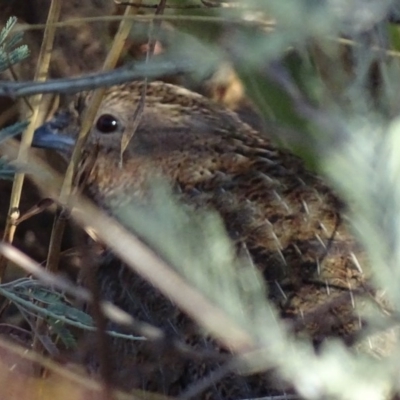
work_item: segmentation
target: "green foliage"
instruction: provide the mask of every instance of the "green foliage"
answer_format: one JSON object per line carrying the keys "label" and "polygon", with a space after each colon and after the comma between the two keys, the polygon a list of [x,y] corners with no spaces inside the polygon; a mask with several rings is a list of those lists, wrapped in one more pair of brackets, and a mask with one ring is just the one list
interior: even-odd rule
{"label": "green foliage", "polygon": [[[22,121],[7,127],[0,130],[0,145],[4,141],[14,136],[19,134],[27,127],[28,123],[27,121]],[[5,157],[0,157],[0,179],[13,179],[14,175],[16,171],[14,167],[8,163]]]}
{"label": "green foliage", "polygon": [[[0,143],[20,133],[27,127],[28,123],[27,121],[22,121],[7,127],[0,130]],[[11,165],[7,161],[5,157],[0,157],[0,179],[13,179],[16,169]]]}
{"label": "green foliage", "polygon": [[7,180],[12,180],[16,171],[15,170],[7,161],[5,158],[1,157],[0,158],[0,179]]}
{"label": "green foliage", "polygon": [[47,288],[43,286],[38,282],[31,279],[23,278],[8,284],[0,285],[0,294],[14,303],[21,311],[23,315],[32,315],[45,319],[51,327],[53,332],[60,338],[67,347],[73,346],[74,338],[68,327],[69,326],[76,326],[85,329],[94,329],[91,317],[82,311],[78,310],[70,304],[67,301],[63,295]]}
{"label": "green foliage", "polygon": [[60,320],[56,320],[52,318],[48,318],[47,322],[48,322],[50,328],[50,332],[58,337],[66,348],[69,349],[74,349],[77,347],[77,343],[76,339],[69,329],[68,329],[66,325],[60,322]]}
{"label": "green foliage", "polygon": [[[0,33],[0,72],[2,72],[9,68],[13,65],[20,62],[29,56],[29,51],[27,46],[23,45],[16,47],[22,40],[23,32],[11,33],[17,21],[16,17],[10,17],[5,26]],[[5,140],[14,136],[22,132],[27,127],[28,123],[23,121],[4,128],[0,130],[0,143]],[[5,158],[0,158],[0,179],[12,179],[16,170],[6,162]]]}
{"label": "green foliage", "polygon": [[6,140],[7,139],[19,134],[28,126],[28,122],[26,121],[22,121],[0,130],[0,143]]}
{"label": "green foliage", "polygon": [[21,42],[23,34],[22,32],[11,34],[12,30],[18,20],[14,17],[10,17],[5,26],[0,33],[0,72],[1,72],[7,69],[12,65],[20,62],[29,56],[29,51],[27,45],[22,45],[16,48],[15,46]]}

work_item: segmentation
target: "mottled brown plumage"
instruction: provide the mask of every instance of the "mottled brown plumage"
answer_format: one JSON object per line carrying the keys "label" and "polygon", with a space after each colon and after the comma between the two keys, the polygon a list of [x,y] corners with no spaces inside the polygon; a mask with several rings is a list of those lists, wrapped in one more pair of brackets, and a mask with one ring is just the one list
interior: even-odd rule
{"label": "mottled brown plumage", "polygon": [[[350,291],[360,287],[363,281],[357,246],[341,219],[342,204],[321,179],[308,171],[297,157],[272,145],[268,139],[240,121],[235,114],[201,96],[178,87],[158,82],[148,84],[145,108],[137,130],[121,158],[121,137],[134,126],[134,112],[141,95],[143,83],[136,82],[108,89],[84,151],[88,154],[95,152],[96,158],[87,176],[86,191],[95,202],[106,208],[126,193],[143,199],[153,178],[162,177],[174,188],[180,201],[199,207],[219,211],[229,235],[238,247],[245,246],[268,284],[270,297],[284,318],[292,322],[293,330],[308,332],[316,344],[329,336],[351,337],[361,327],[352,305]],[[215,348],[213,341],[203,339],[196,327],[156,290],[123,266],[116,258],[109,254],[102,261],[97,273],[103,296],[131,313],[139,319],[163,328],[170,335],[194,343],[197,349]],[[117,341],[114,353],[117,367],[117,382],[126,388],[138,387],[176,395],[216,366],[215,362],[199,362],[182,359],[171,362],[164,349],[152,349],[142,343]],[[201,398],[228,399],[251,397],[268,394],[266,383],[260,376],[249,378],[231,376],[211,389]],[[76,98],[68,113],[67,134],[75,135],[88,97],[84,95]],[[114,125],[110,116],[116,117]]]}

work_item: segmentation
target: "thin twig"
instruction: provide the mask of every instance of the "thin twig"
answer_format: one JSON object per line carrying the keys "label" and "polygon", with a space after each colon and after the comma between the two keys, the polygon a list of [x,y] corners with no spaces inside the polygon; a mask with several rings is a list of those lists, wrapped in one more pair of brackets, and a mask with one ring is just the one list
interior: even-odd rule
{"label": "thin twig", "polygon": [[[191,9],[212,8],[222,7],[222,4],[217,4],[211,3],[205,0],[200,0],[202,4],[202,5],[191,4],[181,5],[166,5],[162,8],[168,9],[181,10]],[[114,3],[118,5],[130,5],[133,7],[148,9],[158,9],[161,3],[157,4],[136,4],[130,1],[120,1],[114,0]]]}
{"label": "thin twig", "polygon": [[40,201],[34,206],[27,211],[16,220],[16,225],[18,225],[22,222],[27,220],[36,215],[41,213],[46,210],[50,207],[55,203],[54,200],[53,200],[49,198],[45,198]]}
{"label": "thin twig", "polygon": [[188,400],[194,398],[196,398],[203,392],[208,388],[213,385],[220,381],[224,378],[230,373],[231,373],[235,365],[236,360],[235,362],[228,362],[223,365],[219,368],[217,370],[213,371],[208,375],[205,378],[197,380],[194,384],[189,385],[189,386],[184,392],[179,395],[178,400]]}
{"label": "thin twig", "polygon": [[[14,81],[19,81],[18,76],[15,70],[14,71],[14,67],[10,60],[9,61],[8,53],[6,53],[7,56],[8,68]],[[29,109],[33,114],[34,110],[28,98],[27,97],[23,97],[22,99]]]}
{"label": "thin twig", "polygon": [[[221,24],[233,26],[235,25],[253,27],[260,27],[264,29],[271,30],[275,28],[276,23],[270,19],[262,20],[247,20],[239,17],[224,17],[212,15],[166,15],[164,14],[159,16],[149,15],[138,15],[130,16],[128,19],[136,21],[148,22],[154,19],[159,19],[171,22],[202,22],[210,24]],[[114,16],[102,16],[96,17],[74,18],[53,24],[58,28],[75,25],[80,25],[84,23],[111,22],[121,20],[122,16],[118,15]],[[24,26],[26,25],[17,28],[18,31],[41,30],[45,28],[45,24],[33,24]]]}
{"label": "thin twig", "polygon": [[[144,110],[146,99],[147,88],[148,84],[148,79],[146,76],[143,81],[144,83],[141,92],[140,98],[134,112],[131,124],[125,130],[124,134],[121,140],[120,157],[120,164],[122,164],[123,155],[125,151],[136,131],[139,125]],[[152,56],[153,56],[157,39],[162,21],[163,20],[158,20],[154,21],[151,21],[149,26],[147,50],[146,52],[145,63],[148,64]],[[160,0],[157,8],[154,15],[162,15],[166,6],[166,0]]]}
{"label": "thin twig", "polygon": [[[72,190],[74,179],[84,146],[106,89],[104,86],[95,90],[83,117],[82,126],[66,172],[64,180],[61,189],[59,200],[61,204],[67,204]],[[94,310],[98,311],[96,314],[98,346],[100,356],[100,372],[104,388],[103,394],[105,399],[112,398],[112,379],[111,374],[112,370],[107,359],[108,355],[107,339],[105,333],[106,322],[100,309],[100,303],[99,294],[96,289],[93,294],[94,298]],[[131,20],[123,19],[120,24],[111,48],[104,63],[102,70],[107,71],[112,70],[116,65],[129,34],[133,22]],[[60,211],[59,217],[55,219],[51,238],[47,263],[48,270],[55,270],[59,263],[61,243],[66,221],[63,217],[64,212]],[[135,9],[127,5],[124,15],[128,17]],[[95,288],[94,281],[91,289]]]}
{"label": "thin twig", "polygon": [[0,81],[0,96],[4,96],[14,98],[41,93],[75,93],[86,90],[92,90],[101,87],[107,87],[124,83],[133,80],[142,79],[146,77],[151,78],[156,78],[165,75],[181,74],[189,71],[193,69],[193,65],[187,62],[181,61],[177,63],[169,61],[164,61],[161,60],[148,63],[141,62],[119,68],[112,71],[92,74],[77,78],[71,78],[53,79],[46,82],[18,82]]}
{"label": "thin twig", "polygon": [[[81,153],[89,133],[106,88],[102,86],[94,92],[83,119],[81,130],[77,139],[77,143],[74,150],[67,168],[59,199],[60,204],[66,204],[71,191],[76,171],[81,157]],[[103,65],[102,71],[109,71],[115,67],[119,58],[131,28],[132,21],[123,19],[120,24],[119,29],[116,35],[112,46]],[[54,270],[58,264],[62,237],[65,226],[64,212],[60,211],[59,216],[61,218],[56,218],[54,223],[47,263],[48,268]],[[124,15],[129,15],[134,8],[127,7]]]}

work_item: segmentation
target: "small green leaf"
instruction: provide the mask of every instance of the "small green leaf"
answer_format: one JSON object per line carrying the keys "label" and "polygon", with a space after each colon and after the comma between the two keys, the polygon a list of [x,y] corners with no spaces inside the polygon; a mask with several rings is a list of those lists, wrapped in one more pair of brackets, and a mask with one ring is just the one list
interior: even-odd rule
{"label": "small green leaf", "polygon": [[8,20],[5,27],[2,30],[0,34],[0,45],[3,45],[4,43],[17,21],[17,19],[15,16],[11,16]]}
{"label": "small green leaf", "polygon": [[16,171],[16,169],[7,163],[7,160],[2,157],[0,159],[0,179],[7,180],[12,180]]}
{"label": "small green leaf", "polygon": [[29,122],[27,121],[21,121],[0,130],[0,143],[7,139],[11,138],[19,134],[28,126]]}
{"label": "small green leaf", "polygon": [[63,316],[72,320],[80,323],[86,325],[93,325],[93,321],[90,315],[82,311],[72,307],[60,302],[60,303],[51,304],[48,308],[48,312],[49,311],[57,315]]}
{"label": "small green leaf", "polygon": [[74,336],[71,332],[65,325],[64,323],[60,323],[60,321],[57,321],[49,317],[48,321],[47,321],[51,328],[52,333],[56,334],[60,339],[67,349],[73,349],[77,347],[77,342]]}
{"label": "small green leaf", "polygon": [[30,296],[33,300],[39,301],[46,304],[62,304],[61,302],[61,298],[60,294],[53,292],[43,288],[38,288],[40,289],[35,289],[29,292]]}

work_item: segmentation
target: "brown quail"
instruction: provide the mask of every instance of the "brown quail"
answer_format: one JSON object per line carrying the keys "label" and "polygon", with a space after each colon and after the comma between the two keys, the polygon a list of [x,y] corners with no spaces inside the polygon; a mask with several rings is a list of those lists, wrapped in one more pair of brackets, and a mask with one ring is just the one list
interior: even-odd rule
{"label": "brown quail", "polygon": [[[87,174],[85,191],[97,204],[107,209],[114,200],[128,194],[143,199],[153,178],[162,177],[174,188],[180,201],[197,207],[216,210],[222,217],[228,234],[237,247],[246,246],[253,262],[262,273],[269,289],[269,297],[274,302],[283,318],[293,322],[294,329],[307,332],[316,345],[329,336],[352,337],[359,327],[358,319],[352,309],[350,290],[360,288],[364,280],[358,258],[360,251],[341,219],[343,205],[321,179],[308,171],[301,160],[289,152],[277,148],[263,135],[253,130],[233,113],[203,97],[179,87],[158,82],[148,83],[145,107],[138,127],[121,159],[121,138],[133,125],[133,118],[144,84],[139,81],[107,89],[85,148],[85,153],[96,152],[96,158]],[[97,276],[102,295],[139,319],[162,328],[168,337],[177,337],[199,349],[215,349],[217,345],[201,335],[193,323],[155,289],[125,267],[116,257],[109,253],[98,263]],[[218,363],[179,358],[172,362],[165,349],[147,349],[151,345],[140,342],[116,340],[112,352],[116,369],[116,383],[127,389],[135,387],[177,396],[200,378],[217,367]],[[34,143],[38,146],[58,149],[68,157],[79,129],[80,118],[91,95],[78,95],[69,108],[59,111],[55,118],[37,130]],[[260,376],[246,378],[232,375],[219,382],[198,398],[217,399],[239,399],[269,394],[266,381]]]}

